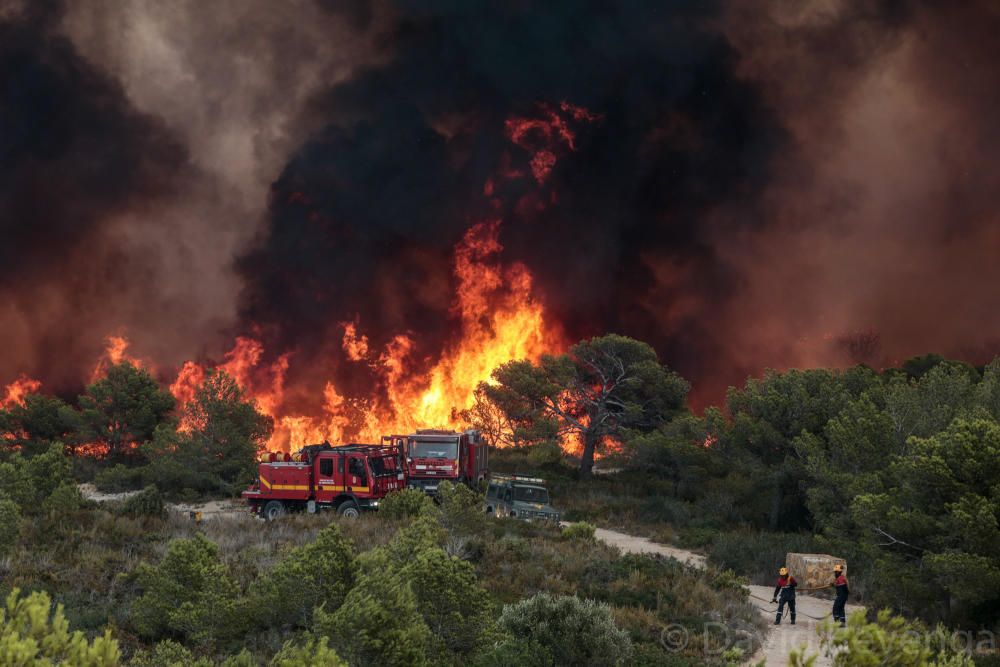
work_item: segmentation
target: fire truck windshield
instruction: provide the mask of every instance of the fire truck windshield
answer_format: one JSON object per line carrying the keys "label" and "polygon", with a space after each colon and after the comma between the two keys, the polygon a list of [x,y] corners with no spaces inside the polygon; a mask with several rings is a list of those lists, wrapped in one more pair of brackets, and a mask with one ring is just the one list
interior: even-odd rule
{"label": "fire truck windshield", "polygon": [[514,486],[514,500],[522,502],[527,502],[543,504],[548,504],[549,500],[548,493],[546,489],[540,487],[528,486]]}
{"label": "fire truck windshield", "polygon": [[422,441],[410,441],[409,457],[414,458],[458,459],[458,444],[456,440],[434,441],[420,440]]}

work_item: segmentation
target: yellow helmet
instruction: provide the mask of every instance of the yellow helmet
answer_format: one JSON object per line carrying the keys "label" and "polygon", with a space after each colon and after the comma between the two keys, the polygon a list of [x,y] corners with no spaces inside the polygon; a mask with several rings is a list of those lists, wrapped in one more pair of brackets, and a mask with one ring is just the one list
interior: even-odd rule
{"label": "yellow helmet", "polygon": [[779,570],[779,575],[783,576],[788,574],[788,568],[786,567],[781,567]]}
{"label": "yellow helmet", "polygon": [[839,563],[834,566],[834,572],[839,573],[843,571],[843,566]]}

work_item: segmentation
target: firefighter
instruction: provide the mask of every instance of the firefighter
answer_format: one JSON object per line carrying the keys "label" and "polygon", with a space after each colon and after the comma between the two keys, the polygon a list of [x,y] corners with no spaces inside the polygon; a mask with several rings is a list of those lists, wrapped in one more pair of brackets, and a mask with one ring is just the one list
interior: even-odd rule
{"label": "firefighter", "polygon": [[834,567],[834,581],[832,585],[836,590],[836,597],[833,606],[832,615],[834,622],[839,621],[841,627],[846,627],[846,618],[845,607],[849,593],[848,582],[843,572],[843,566],[837,563]]}
{"label": "firefighter", "polygon": [[788,605],[790,617],[790,622],[793,626],[796,621],[795,590],[797,583],[794,577],[790,575],[787,567],[781,567],[779,570],[779,578],[777,582],[772,601],[770,602],[779,604],[776,616],[775,626],[781,623],[785,605]]}

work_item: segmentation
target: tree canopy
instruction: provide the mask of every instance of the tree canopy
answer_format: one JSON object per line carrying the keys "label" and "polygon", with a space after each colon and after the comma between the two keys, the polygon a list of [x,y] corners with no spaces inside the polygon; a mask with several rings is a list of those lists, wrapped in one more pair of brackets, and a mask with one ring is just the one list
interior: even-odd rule
{"label": "tree canopy", "polygon": [[500,409],[524,440],[535,441],[559,436],[577,438],[581,447],[581,474],[590,475],[595,453],[607,440],[621,440],[631,431],[651,430],[684,411],[689,385],[683,378],[660,363],[654,350],[647,344],[627,337],[612,334],[579,342],[563,355],[543,355],[537,363],[524,360],[511,361],[498,367],[493,374],[494,383],[483,383],[479,389],[491,403]]}

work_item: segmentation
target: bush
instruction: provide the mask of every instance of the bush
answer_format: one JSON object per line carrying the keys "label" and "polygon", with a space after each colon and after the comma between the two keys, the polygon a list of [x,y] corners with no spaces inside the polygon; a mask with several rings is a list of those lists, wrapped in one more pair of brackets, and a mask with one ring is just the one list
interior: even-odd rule
{"label": "bush", "polygon": [[328,611],[333,611],[340,606],[354,581],[354,558],[352,541],[344,536],[337,524],[330,524],[320,532],[312,542],[292,550],[272,571],[257,581],[254,590],[256,599],[251,606],[262,611],[262,626],[291,624],[301,627],[311,626],[313,610],[321,605]]}
{"label": "bush", "polygon": [[43,501],[42,508],[45,514],[54,517],[61,517],[79,510],[85,501],[79,489],[75,484],[67,483],[58,487]]}
{"label": "bush", "polygon": [[563,538],[569,540],[574,540],[592,542],[594,539],[596,529],[594,525],[586,522],[577,522],[569,525],[563,528],[561,533]]}
{"label": "bush", "polygon": [[552,656],[544,647],[537,643],[515,638],[507,638],[485,649],[474,657],[471,664],[475,667],[509,667],[515,665],[519,667],[548,667],[554,664]]}
{"label": "bush", "polygon": [[47,593],[35,592],[21,598],[19,589],[14,589],[6,599],[5,609],[0,609],[0,657],[4,657],[4,664],[29,665],[61,664],[71,667],[116,667],[121,664],[121,655],[116,641],[112,639],[109,630],[89,643],[81,631],[70,632],[61,604],[53,612],[51,599]]}
{"label": "bush", "polygon": [[678,536],[678,542],[679,546],[689,549],[699,549],[711,545],[718,535],[718,531],[714,529],[693,527],[688,527],[681,530]]}
{"label": "bush", "polygon": [[443,482],[439,485],[438,492],[441,509],[441,520],[442,524],[452,536],[467,536],[476,534],[484,530],[486,523],[486,516],[483,510],[483,497],[478,494],[465,485]]}
{"label": "bush", "polygon": [[[849,618],[846,629],[835,629],[828,620],[820,626],[821,644],[825,653],[833,655],[835,667],[864,667],[870,665],[918,665],[932,667],[974,667],[973,659],[953,644],[951,634],[942,625],[930,631],[918,622],[910,622],[899,616],[895,616],[888,610],[879,611],[875,622],[868,622],[863,611],[854,612]],[[805,667],[812,664],[810,657],[793,650],[789,663],[792,667]]]}
{"label": "bush", "polygon": [[212,661],[206,658],[196,659],[191,651],[179,643],[169,640],[164,640],[156,644],[151,651],[147,650],[138,651],[129,662],[130,667],[213,667]]}
{"label": "bush", "polygon": [[431,640],[431,633],[418,610],[416,596],[407,582],[396,572],[390,569],[373,568],[361,576],[338,610],[332,613],[317,608],[314,615],[316,634],[328,637],[340,655],[346,658],[350,664],[395,666],[404,667],[428,664],[428,651]]}
{"label": "bush", "polygon": [[628,634],[616,626],[609,606],[573,596],[554,596],[547,593],[538,593],[532,597],[512,605],[505,606],[499,620],[499,627],[511,636],[537,642],[551,653],[556,664],[596,666],[601,665],[615,665],[625,662],[631,653],[632,647]]}
{"label": "bush", "polygon": [[124,501],[119,510],[120,515],[136,518],[145,517],[165,518],[167,513],[165,505],[161,494],[155,486],[148,486],[141,492],[131,496]]}
{"label": "bush", "polygon": [[135,490],[141,488],[143,481],[143,472],[142,468],[129,467],[123,464],[119,463],[96,474],[94,478],[95,487],[100,491],[114,493]]}
{"label": "bush", "polygon": [[285,643],[282,648],[270,663],[272,667],[348,667],[347,663],[340,658],[335,651],[328,646],[328,641],[326,637],[317,638],[311,635],[306,635],[305,641],[299,642],[290,641]]}
{"label": "bush", "polygon": [[380,502],[378,515],[390,519],[398,519],[416,517],[434,511],[434,504],[430,497],[421,490],[412,488],[408,488],[389,494]]}
{"label": "bush", "polygon": [[18,539],[20,533],[22,522],[21,512],[19,506],[12,500],[8,498],[0,496],[0,557],[4,556],[12,550]]}
{"label": "bush", "polygon": [[557,442],[544,442],[528,447],[527,460],[530,465],[539,468],[543,468],[549,466],[556,466],[562,461],[564,454],[562,449]]}
{"label": "bush", "polygon": [[230,624],[235,618],[236,589],[218,556],[218,547],[201,534],[192,539],[176,539],[170,542],[165,558],[156,567],[143,563],[136,569],[137,581],[144,594],[133,603],[131,618],[136,630],[143,636],[155,639],[170,636],[181,636],[200,643],[209,643],[221,637],[231,635]]}
{"label": "bush", "polygon": [[409,583],[416,596],[419,609],[427,626],[445,652],[461,655],[471,654],[491,627],[491,606],[487,594],[479,585],[472,565],[446,553],[436,546],[419,551],[401,570],[401,574]]}
{"label": "bush", "polygon": [[709,561],[721,569],[729,569],[741,575],[749,577],[753,583],[771,585],[777,576],[778,568],[785,564],[786,554],[791,552],[804,553],[815,553],[819,548],[814,537],[808,534],[755,532],[736,531],[715,534],[708,548]]}

